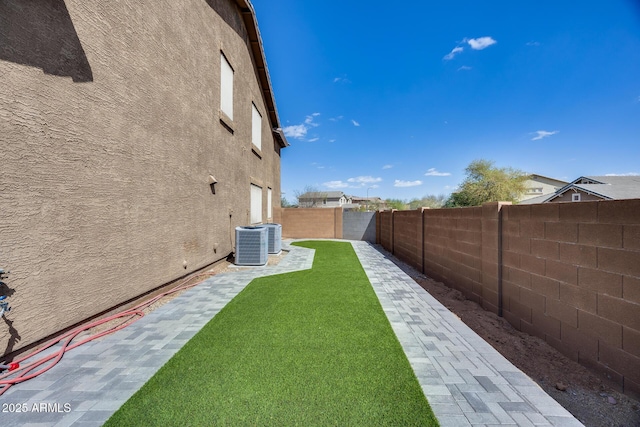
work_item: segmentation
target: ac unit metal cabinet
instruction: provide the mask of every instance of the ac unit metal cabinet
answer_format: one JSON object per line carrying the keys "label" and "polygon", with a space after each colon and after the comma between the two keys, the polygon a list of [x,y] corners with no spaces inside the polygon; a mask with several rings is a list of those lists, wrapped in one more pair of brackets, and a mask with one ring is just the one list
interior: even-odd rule
{"label": "ac unit metal cabinet", "polygon": [[271,254],[276,254],[280,252],[282,247],[282,225],[274,223],[269,223],[264,225],[268,231],[268,252]]}
{"label": "ac unit metal cabinet", "polygon": [[236,227],[236,242],[235,265],[265,265],[268,260],[268,231],[266,227],[261,226],[255,227]]}

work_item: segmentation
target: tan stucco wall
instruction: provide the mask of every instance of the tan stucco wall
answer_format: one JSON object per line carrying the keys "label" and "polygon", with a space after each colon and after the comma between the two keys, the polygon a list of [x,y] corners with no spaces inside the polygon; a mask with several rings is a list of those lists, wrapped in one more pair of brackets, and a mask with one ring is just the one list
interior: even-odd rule
{"label": "tan stucco wall", "polygon": [[[11,311],[0,323],[0,355],[14,351],[57,331],[228,255],[233,250],[234,226],[249,224],[251,182],[263,186],[263,219],[267,221],[267,187],[271,188],[274,209],[280,205],[280,156],[246,38],[244,24],[235,2],[219,0],[152,1],[146,0],[96,1],[30,1],[8,0],[0,3],[0,147],[2,155],[0,226],[0,266],[12,272],[1,292],[10,294]],[[222,49],[234,70],[234,109],[233,134],[220,123],[220,53]],[[259,157],[251,148],[251,105],[253,101],[262,115],[262,149]],[[207,181],[210,174],[217,178],[214,195]]]}
{"label": "tan stucco wall", "polygon": [[[564,185],[556,181],[543,177],[536,176],[532,179],[525,181],[525,186],[528,190],[520,197],[519,201],[527,200],[532,198],[554,193]],[[534,192],[530,189],[540,188],[543,190],[540,192]]]}

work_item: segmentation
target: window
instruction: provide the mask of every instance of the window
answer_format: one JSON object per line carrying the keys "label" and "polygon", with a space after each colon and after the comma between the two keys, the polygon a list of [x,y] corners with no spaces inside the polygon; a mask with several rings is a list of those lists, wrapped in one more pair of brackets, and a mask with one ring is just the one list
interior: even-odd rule
{"label": "window", "polygon": [[251,224],[256,224],[262,222],[262,188],[256,185],[251,184],[251,199],[250,218]]}
{"label": "window", "polygon": [[261,138],[262,118],[260,114],[254,104],[252,104],[252,141],[253,145],[260,149],[261,149]]}
{"label": "window", "polygon": [[221,53],[221,79],[220,83],[221,89],[221,100],[220,109],[227,115],[229,119],[233,120],[233,78],[234,72],[223,53]]}
{"label": "window", "polygon": [[273,217],[272,212],[272,190],[273,189],[269,188],[267,190],[267,216],[268,218],[272,218]]}
{"label": "window", "polygon": [[581,194],[577,193],[573,193],[575,194],[572,194],[572,200],[573,202],[580,201],[581,201]]}

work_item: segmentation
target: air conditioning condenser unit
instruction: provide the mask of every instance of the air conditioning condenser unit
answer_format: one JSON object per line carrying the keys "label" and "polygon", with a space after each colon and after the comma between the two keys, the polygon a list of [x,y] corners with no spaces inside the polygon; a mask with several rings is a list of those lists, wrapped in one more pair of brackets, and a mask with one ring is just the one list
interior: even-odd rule
{"label": "air conditioning condenser unit", "polygon": [[266,227],[262,226],[257,226],[253,227],[236,227],[236,242],[235,265],[265,265],[268,260],[268,231]]}
{"label": "air conditioning condenser unit", "polygon": [[268,231],[268,254],[277,254],[281,252],[282,246],[282,225],[274,223],[268,223],[264,225]]}

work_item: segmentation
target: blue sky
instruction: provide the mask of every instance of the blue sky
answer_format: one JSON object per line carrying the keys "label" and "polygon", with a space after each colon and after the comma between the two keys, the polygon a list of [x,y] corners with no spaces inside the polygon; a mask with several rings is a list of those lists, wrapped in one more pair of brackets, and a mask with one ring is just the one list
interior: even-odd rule
{"label": "blue sky", "polygon": [[282,190],[291,202],[296,191],[310,185],[324,191],[341,190],[348,194],[374,196],[403,199],[451,193],[464,178],[464,168],[474,159],[485,158],[497,165],[570,181],[582,175],[640,174],[640,1],[633,0],[585,1],[479,1],[397,3],[355,0],[345,1],[253,0],[281,121],[291,146],[282,151]]}

